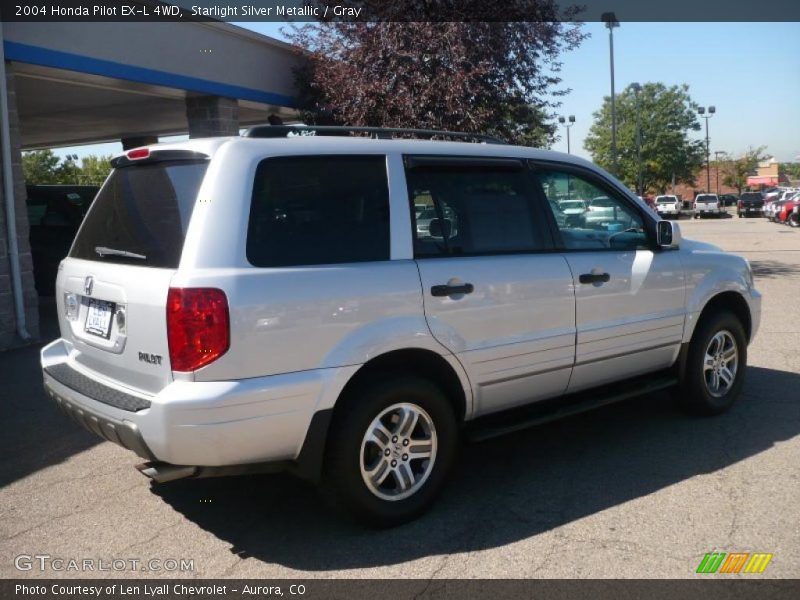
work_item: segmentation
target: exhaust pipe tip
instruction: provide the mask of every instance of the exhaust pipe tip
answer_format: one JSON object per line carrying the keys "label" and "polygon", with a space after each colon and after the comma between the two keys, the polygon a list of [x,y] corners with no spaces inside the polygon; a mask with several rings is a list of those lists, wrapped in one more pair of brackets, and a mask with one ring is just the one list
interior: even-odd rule
{"label": "exhaust pipe tip", "polygon": [[145,476],[158,483],[164,483],[194,476],[198,472],[198,467],[174,465],[168,463],[158,462],[150,462],[141,464],[135,466]]}

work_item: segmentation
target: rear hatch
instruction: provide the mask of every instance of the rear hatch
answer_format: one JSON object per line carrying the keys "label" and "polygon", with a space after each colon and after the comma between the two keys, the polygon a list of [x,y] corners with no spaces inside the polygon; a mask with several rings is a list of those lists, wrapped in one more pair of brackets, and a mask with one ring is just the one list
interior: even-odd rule
{"label": "rear hatch", "polygon": [[717,196],[713,195],[698,195],[695,201],[697,208],[719,208],[719,201]]}
{"label": "rear hatch", "polygon": [[166,304],[171,279],[179,264],[187,228],[208,163],[207,158],[192,152],[137,150],[139,160],[117,159],[114,170],[98,194],[78,232],[69,254],[60,267],[56,287],[61,335],[75,346],[71,359],[99,377],[145,393],[156,393],[172,381],[166,325]]}

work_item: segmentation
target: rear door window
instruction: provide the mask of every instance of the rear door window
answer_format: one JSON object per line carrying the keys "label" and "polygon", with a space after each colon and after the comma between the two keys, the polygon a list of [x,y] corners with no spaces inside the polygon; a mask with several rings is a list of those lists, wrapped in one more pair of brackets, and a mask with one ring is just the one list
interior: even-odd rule
{"label": "rear door window", "polygon": [[543,249],[542,223],[537,218],[534,190],[529,174],[522,168],[483,166],[460,166],[455,164],[451,166],[434,165],[407,169],[406,174],[410,201],[413,206],[424,205],[425,209],[414,217],[414,248],[416,258],[444,256],[468,256],[535,252]]}
{"label": "rear door window", "polygon": [[163,268],[178,268],[186,231],[208,163],[204,161],[161,161],[116,168],[98,194],[83,222],[69,255],[73,258]]}
{"label": "rear door window", "polygon": [[389,197],[385,155],[331,155],[278,157],[263,160],[257,168],[252,198],[246,245],[247,258],[252,265],[259,267],[281,267],[382,261],[390,259]]}

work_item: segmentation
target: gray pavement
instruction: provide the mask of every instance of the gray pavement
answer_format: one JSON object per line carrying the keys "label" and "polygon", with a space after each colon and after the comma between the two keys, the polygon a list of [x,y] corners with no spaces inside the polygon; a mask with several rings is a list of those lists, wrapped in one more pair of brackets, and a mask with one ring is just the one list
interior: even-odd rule
{"label": "gray pavement", "polygon": [[95,573],[102,576],[348,577],[492,578],[513,577],[691,577],[705,552],[769,552],[775,555],[762,577],[800,577],[800,312],[800,231],[755,219],[681,220],[685,236],[710,242],[751,259],[764,298],[762,327],[750,351],[746,388],[740,401],[729,414],[713,419],[692,419],[674,409],[665,393],[650,395],[566,420],[464,448],[448,488],[434,509],[416,522],[388,531],[363,530],[324,509],[313,488],[284,475],[184,481],[154,487],[134,469],[137,457],[78,428],[49,405],[41,391],[36,347],[0,353],[0,403],[4,408],[0,428],[0,577],[68,577],[75,572],[17,572],[13,558],[21,554],[43,554],[66,559],[193,559],[192,573],[131,571]]}

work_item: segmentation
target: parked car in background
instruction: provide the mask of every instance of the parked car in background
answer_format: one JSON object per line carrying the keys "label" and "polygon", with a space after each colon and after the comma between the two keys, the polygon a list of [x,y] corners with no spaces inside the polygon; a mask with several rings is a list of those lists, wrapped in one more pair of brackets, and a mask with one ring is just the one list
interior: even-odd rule
{"label": "parked car in background", "polygon": [[763,195],[759,192],[744,192],[740,197],[737,204],[737,213],[738,217],[754,215],[760,215],[763,213],[764,203]]}
{"label": "parked car in background", "polygon": [[26,189],[27,199],[26,203],[30,228],[29,238],[34,269],[34,280],[37,293],[41,296],[53,296],[55,288],[55,279],[59,262],[67,255],[73,240],[88,209],[100,188],[92,185],[27,185]]}
{"label": "parked car in background", "polygon": [[611,222],[615,220],[618,209],[617,205],[608,196],[599,196],[592,199],[589,205],[588,210],[583,217],[583,221],[586,226],[596,226]]}
{"label": "parked car in background", "polygon": [[700,218],[708,215],[718,217],[722,215],[723,213],[719,198],[716,194],[698,194],[695,199],[694,206],[694,218]]}
{"label": "parked car in background", "polygon": [[[454,212],[447,207],[443,207],[444,224],[440,221],[438,213],[435,207],[430,207],[422,211],[416,218],[417,230],[418,234],[437,238],[441,237],[442,227],[449,227],[451,230],[448,235],[456,235],[458,230],[457,218]],[[430,229],[433,223],[433,230]]]}
{"label": "parked car in background", "polygon": [[680,218],[682,207],[682,203],[677,196],[671,195],[660,195],[655,198],[656,209],[658,214],[662,216],[666,216]]}
{"label": "parked car in background", "polygon": [[771,221],[777,221],[779,213],[781,212],[785,203],[794,197],[795,193],[785,198],[782,193],[779,197],[765,204],[764,214],[767,219]]}
{"label": "parked car in background", "polygon": [[578,199],[576,200],[562,200],[557,203],[560,210],[565,216],[567,221],[570,221],[574,223],[578,223],[582,221],[582,217],[588,210],[589,203],[585,200]]}
{"label": "parked car in background", "polygon": [[796,227],[794,228],[800,227],[800,202],[796,201],[794,207],[792,211],[788,216],[788,224],[792,227]]}
{"label": "parked car in background", "polygon": [[772,220],[774,216],[775,204],[775,199],[774,197],[770,199],[765,199],[764,204],[762,211],[762,215],[768,220]]}
{"label": "parked car in background", "polygon": [[776,222],[796,226],[790,217],[793,215],[795,210],[800,203],[800,193],[796,193],[787,199],[781,202],[781,207],[775,218]]}
{"label": "parked car in background", "polygon": [[719,196],[721,204],[725,207],[732,206],[736,206],[738,202],[739,197],[735,194],[720,194]]}

